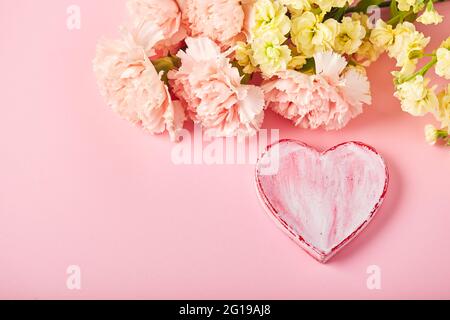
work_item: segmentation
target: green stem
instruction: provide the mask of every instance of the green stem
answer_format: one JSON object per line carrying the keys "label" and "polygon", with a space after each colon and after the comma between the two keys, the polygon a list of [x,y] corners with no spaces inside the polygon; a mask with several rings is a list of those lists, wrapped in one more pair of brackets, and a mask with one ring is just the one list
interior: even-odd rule
{"label": "green stem", "polygon": [[433,66],[437,64],[438,60],[436,55],[434,55],[431,61],[424,66],[419,72],[420,75],[424,76]]}
{"label": "green stem", "polygon": [[384,2],[378,5],[378,7],[383,8],[390,7],[392,1],[387,1],[385,2]]}
{"label": "green stem", "polygon": [[413,10],[407,12],[403,12],[394,17],[388,21],[387,20],[387,24],[395,26],[398,23],[405,20],[408,17],[414,14]]}
{"label": "green stem", "polygon": [[439,130],[437,130],[437,134],[438,138],[440,138],[444,139],[448,138],[449,134],[448,136],[448,131],[443,129]]}
{"label": "green stem", "polygon": [[[361,10],[357,7],[359,6],[352,6],[354,7],[349,7],[345,12],[346,14],[356,12],[361,12]],[[385,1],[377,5],[380,8],[389,8],[391,5],[392,1]],[[434,3],[443,2],[447,1],[449,0],[433,0]],[[362,13],[367,13],[365,12],[364,12]]]}
{"label": "green stem", "polygon": [[437,137],[437,139],[441,139],[447,142],[446,146],[450,146],[450,138],[448,132],[449,131],[445,129],[441,129],[436,131]]}
{"label": "green stem", "polygon": [[432,60],[428,63],[421,69],[412,75],[402,80],[399,84],[407,82],[415,78],[420,75],[422,76],[426,76],[425,75],[437,62],[438,61],[436,55],[433,55],[433,56]]}
{"label": "green stem", "polygon": [[[365,11],[361,9],[358,5],[357,6],[349,7],[345,12],[346,14],[350,13],[359,12]],[[382,8],[389,7],[392,1],[386,1],[376,5],[380,8]],[[362,12],[365,13],[367,13],[366,12]],[[442,0],[444,1],[446,0]],[[367,12],[367,8],[366,10]]]}

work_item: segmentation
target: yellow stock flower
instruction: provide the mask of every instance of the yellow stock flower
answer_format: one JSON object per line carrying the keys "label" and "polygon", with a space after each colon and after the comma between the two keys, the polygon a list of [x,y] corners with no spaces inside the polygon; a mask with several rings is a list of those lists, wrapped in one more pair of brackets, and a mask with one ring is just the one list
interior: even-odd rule
{"label": "yellow stock flower", "polygon": [[296,70],[300,70],[306,63],[306,59],[304,56],[298,55],[299,56],[294,56],[288,64],[288,68],[291,69]]}
{"label": "yellow stock flower", "polygon": [[417,20],[419,22],[426,25],[433,24],[437,25],[443,21],[443,16],[440,15],[435,9],[433,3],[433,1],[429,1],[427,5],[426,9],[424,12]]}
{"label": "yellow stock flower", "polygon": [[276,72],[281,71],[287,70],[288,65],[291,60],[291,51],[287,45],[282,45],[279,38],[279,34],[268,32],[261,37],[254,39],[252,44],[253,54],[253,58],[255,62],[259,67],[264,76],[269,77],[273,76]]}
{"label": "yellow stock flower", "polygon": [[450,80],[450,50],[444,47],[445,48],[440,48],[436,51],[437,63],[435,67],[436,74],[448,80]]}
{"label": "yellow stock flower", "polygon": [[289,33],[291,26],[291,22],[289,18],[286,14],[288,9],[279,1],[267,0],[258,0],[255,4],[255,8],[254,23],[253,27],[251,31],[253,36],[256,37],[267,32],[278,32],[284,36]]}
{"label": "yellow stock flower", "polygon": [[416,13],[423,9],[424,5],[424,1],[422,0],[397,0],[398,5],[398,9],[401,11],[410,11],[412,8],[415,13]]}
{"label": "yellow stock flower", "polygon": [[248,74],[249,74],[253,73],[256,69],[255,65],[257,64],[253,61],[253,50],[252,50],[250,45],[243,42],[238,42],[236,45],[235,53],[235,57],[238,63],[241,67],[244,67],[243,71]]}
{"label": "yellow stock flower", "polygon": [[429,79],[424,79],[420,74],[414,78],[397,86],[397,90],[394,95],[396,97],[401,101],[401,106],[403,111],[407,112],[414,116],[420,116],[424,115],[429,112],[433,112],[438,109],[439,103],[438,98],[434,92],[434,88],[428,88]]}
{"label": "yellow stock flower", "polygon": [[372,44],[369,40],[365,40],[359,48],[355,55],[355,57],[356,61],[366,66],[370,65],[371,63],[376,61],[384,51],[384,50]]}
{"label": "yellow stock flower", "polygon": [[446,90],[444,90],[438,95],[439,103],[439,107],[435,115],[438,121],[442,122],[441,123],[442,128],[447,128],[449,135],[450,133],[450,84],[448,84]]}
{"label": "yellow stock flower", "polygon": [[402,23],[397,25],[394,32],[396,37],[397,36],[407,33],[410,33],[416,31],[415,25],[409,22],[404,22]]}
{"label": "yellow stock flower", "polygon": [[448,37],[441,45],[442,48],[446,48],[446,49],[450,50],[450,37]]}
{"label": "yellow stock flower", "polygon": [[330,12],[333,7],[338,8],[342,8],[349,2],[353,0],[347,1],[349,0],[313,0],[314,3],[319,6],[319,7],[322,11],[323,12]]}
{"label": "yellow stock flower", "polygon": [[311,8],[311,1],[309,0],[279,0],[279,2],[286,6],[289,10],[291,13],[296,15],[300,14],[304,11],[312,9]]}
{"label": "yellow stock flower", "polygon": [[415,5],[416,1],[417,0],[397,0],[398,8],[401,11],[409,11],[411,7]]}
{"label": "yellow stock flower", "polygon": [[370,42],[376,46],[385,50],[387,47],[392,45],[394,40],[395,33],[392,26],[387,24],[381,19],[380,19],[376,22],[374,30],[373,28],[370,35]]}
{"label": "yellow stock flower", "polygon": [[373,62],[377,60],[383,51],[381,50],[370,42],[370,37],[372,28],[372,24],[369,19],[368,15],[359,13],[352,13],[351,18],[354,21],[358,21],[364,28],[366,34],[361,44],[356,52],[353,57],[360,65],[365,66],[369,66]]}
{"label": "yellow stock flower", "polygon": [[391,58],[395,58],[397,61],[397,67],[404,67],[410,64],[417,64],[417,55],[423,51],[430,41],[429,37],[427,38],[421,33],[415,30],[414,25],[408,22],[405,22],[399,25],[398,25],[395,31],[395,36],[394,43],[388,47],[388,54]]}
{"label": "yellow stock flower", "polygon": [[426,125],[424,129],[425,137],[427,143],[431,145],[435,145],[437,141],[438,137],[438,130],[432,125]]}
{"label": "yellow stock flower", "polygon": [[313,56],[315,53],[327,50],[332,49],[334,45],[334,41],[338,30],[338,22],[333,19],[329,19],[322,23],[318,17],[311,12],[307,11],[293,19],[291,33],[292,41],[296,46],[298,51],[303,54],[308,58]]}
{"label": "yellow stock flower", "polygon": [[369,36],[370,34],[369,32],[372,28],[372,24],[367,14],[358,13],[354,12],[356,13],[352,13],[351,18],[355,21],[359,21],[366,31],[366,36]]}
{"label": "yellow stock flower", "polygon": [[356,21],[349,17],[344,17],[341,24],[339,24],[338,32],[335,43],[335,48],[338,53],[345,54],[352,54],[358,51],[359,47],[361,46],[362,42],[366,35],[366,29],[362,26],[360,21]]}

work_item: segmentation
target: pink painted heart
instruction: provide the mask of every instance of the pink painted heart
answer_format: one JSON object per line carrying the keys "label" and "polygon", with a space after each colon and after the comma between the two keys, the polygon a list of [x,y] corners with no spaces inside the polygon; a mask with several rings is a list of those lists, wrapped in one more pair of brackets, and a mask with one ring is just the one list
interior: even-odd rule
{"label": "pink painted heart", "polygon": [[284,140],[269,146],[258,162],[256,170],[256,178],[258,193],[268,213],[288,235],[314,258],[324,263],[358,235],[374,217],[384,198],[387,190],[389,177],[385,162],[374,148],[358,142],[350,142],[342,144],[322,153],[300,142],[289,140]]}

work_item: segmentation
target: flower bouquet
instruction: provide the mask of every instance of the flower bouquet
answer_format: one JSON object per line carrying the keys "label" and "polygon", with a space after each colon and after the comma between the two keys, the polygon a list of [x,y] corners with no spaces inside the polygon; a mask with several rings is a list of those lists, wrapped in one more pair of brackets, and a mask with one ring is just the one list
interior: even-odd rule
{"label": "flower bouquet", "polygon": [[[440,124],[438,129],[429,124],[425,130],[427,141],[433,145],[440,138],[450,143],[450,84],[439,92],[425,76],[432,68],[441,78],[450,79],[450,38],[432,52],[424,51],[431,39],[415,29],[414,21],[424,24],[439,24],[444,18],[436,11],[435,0],[364,0],[354,2],[350,0],[128,0],[127,5],[131,19],[121,28],[122,37],[117,40],[103,40],[98,44],[94,67],[101,91],[114,110],[124,118],[153,134],[168,132],[172,140],[176,141],[180,131],[188,119],[202,126],[208,135],[214,137],[253,136],[261,128],[265,112],[270,110],[292,121],[295,126],[310,129],[338,130],[344,127],[371,103],[370,85],[365,69],[385,52],[397,62],[398,70],[392,72],[396,89],[395,96],[401,101],[401,109],[417,117],[431,112]],[[429,59],[422,68],[417,67],[421,59]]]}

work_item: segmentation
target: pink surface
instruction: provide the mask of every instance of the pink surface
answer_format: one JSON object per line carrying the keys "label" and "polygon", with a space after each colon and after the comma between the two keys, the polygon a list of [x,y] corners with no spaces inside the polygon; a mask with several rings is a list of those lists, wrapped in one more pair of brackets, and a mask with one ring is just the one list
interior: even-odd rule
{"label": "pink surface", "polygon": [[[151,137],[121,120],[106,106],[95,85],[91,64],[97,40],[103,35],[116,36],[118,24],[125,18],[124,0],[76,0],[81,9],[82,27],[78,32],[66,29],[66,8],[74,2],[63,0],[0,0],[0,61],[1,67],[0,164],[0,298],[282,298],[450,298],[450,207],[449,150],[424,144],[423,127],[431,118],[414,118],[400,111],[399,103],[392,96],[393,88],[390,76],[394,63],[384,57],[369,70],[375,104],[340,133],[294,129],[289,122],[269,113],[264,128],[281,128],[281,138],[299,139],[323,150],[347,140],[363,141],[375,147],[386,159],[391,175],[390,191],[379,214],[360,237],[326,265],[321,265],[309,257],[278,230],[263,212],[254,190],[254,166],[175,166],[171,160],[172,145],[167,136]],[[433,37],[432,46],[437,46],[448,34],[450,27],[450,3],[437,5],[448,18],[444,24],[421,29]],[[69,265],[79,265],[82,273],[82,290],[72,292],[66,288],[66,270]],[[380,266],[382,290],[368,290],[366,269],[371,265]]]}
{"label": "pink surface", "polygon": [[348,142],[334,147],[322,153],[299,141],[284,140],[270,146],[260,159],[262,164],[270,163],[270,158],[278,162],[278,170],[269,174],[264,170],[265,166],[258,163],[256,171],[256,182],[258,194],[270,217],[274,218],[276,224],[298,244],[317,260],[324,263],[354,239],[368,224],[374,217],[381,205],[387,192],[389,177],[388,170],[383,159],[372,147],[356,142]]}

